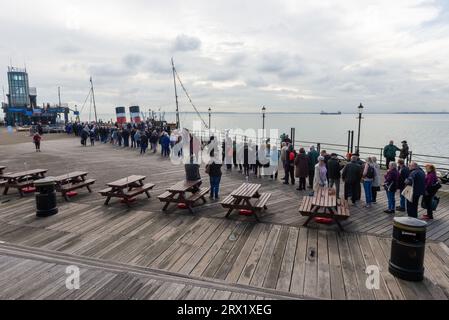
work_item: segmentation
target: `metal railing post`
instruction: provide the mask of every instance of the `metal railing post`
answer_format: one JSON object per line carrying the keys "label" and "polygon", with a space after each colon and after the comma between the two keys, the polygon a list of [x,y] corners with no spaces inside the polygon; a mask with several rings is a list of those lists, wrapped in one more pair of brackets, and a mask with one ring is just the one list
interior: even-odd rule
{"label": "metal railing post", "polygon": [[383,149],[380,149],[380,168],[382,168],[383,162]]}

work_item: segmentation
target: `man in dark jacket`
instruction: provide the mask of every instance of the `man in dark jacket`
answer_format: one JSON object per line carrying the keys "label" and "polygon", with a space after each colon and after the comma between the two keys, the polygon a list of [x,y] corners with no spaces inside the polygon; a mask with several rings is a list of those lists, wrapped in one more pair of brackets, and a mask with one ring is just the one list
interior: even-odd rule
{"label": "man in dark jacket", "polygon": [[362,168],[357,162],[357,157],[353,156],[350,163],[347,164],[343,170],[342,177],[344,184],[345,188],[344,192],[346,201],[350,196],[354,206],[359,199],[360,201],[361,189]]}
{"label": "man in dark jacket", "polygon": [[222,175],[222,171],[221,170],[222,164],[217,161],[216,158],[213,162],[208,165],[208,173],[210,177],[210,186],[211,184],[210,198],[213,199],[218,200],[219,198],[219,188],[221,180]]}
{"label": "man in dark jacket", "polygon": [[288,185],[289,183],[289,177],[291,180],[292,185],[295,185],[295,160],[297,155],[292,145],[290,145],[289,149],[286,153],[286,175],[284,184]]}
{"label": "man in dark jacket", "polygon": [[315,174],[315,167],[318,163],[318,161],[319,153],[316,151],[315,146],[311,146],[308,154],[309,162],[309,188],[312,189],[313,189],[314,178]]}
{"label": "man in dark jacket", "polygon": [[398,209],[397,207],[397,211],[401,212],[405,212],[406,210],[406,200],[404,196],[402,196],[402,193],[405,188],[406,184],[405,183],[406,179],[410,176],[410,172],[409,168],[405,165],[405,161],[403,159],[399,159],[398,161],[399,179],[398,184],[398,188],[400,191],[400,205]]}
{"label": "man in dark jacket", "polygon": [[333,153],[327,163],[328,171],[329,185],[332,189],[335,186],[337,198],[340,198],[340,191],[341,171],[343,167],[337,157],[337,154]]}
{"label": "man in dark jacket", "polygon": [[398,147],[394,145],[394,141],[390,141],[390,142],[384,149],[384,156],[386,160],[386,167],[389,168],[390,161],[391,162],[395,162],[396,154],[396,152],[401,151]]}
{"label": "man in dark jacket", "polygon": [[415,161],[410,164],[410,173],[409,177],[405,180],[405,184],[408,185],[413,186],[413,198],[411,202],[407,199],[407,212],[409,217],[418,218],[418,206],[420,197],[425,194],[425,173],[419,166]]}

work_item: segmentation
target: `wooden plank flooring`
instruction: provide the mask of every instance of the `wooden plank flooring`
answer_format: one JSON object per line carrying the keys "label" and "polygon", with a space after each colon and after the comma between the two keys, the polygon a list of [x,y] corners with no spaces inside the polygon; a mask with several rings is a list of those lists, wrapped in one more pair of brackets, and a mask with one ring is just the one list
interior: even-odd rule
{"label": "wooden plank flooring", "polygon": [[[301,195],[292,187],[266,179],[252,179],[262,185],[262,192],[270,192],[274,194],[268,205],[269,209],[261,218],[264,223],[256,224],[252,218],[235,216],[231,220],[224,219],[225,212],[216,201],[197,208],[194,217],[178,209],[165,213],[161,212],[161,204],[155,199],[166,187],[182,179],[185,171],[156,156],[139,157],[131,151],[117,150],[109,145],[83,149],[72,140],[48,142],[46,148],[55,156],[28,154],[11,145],[1,149],[2,162],[12,171],[21,169],[15,164],[27,161],[29,166],[54,168],[49,174],[56,175],[72,171],[59,164],[71,158],[77,157],[76,169],[86,171],[99,182],[94,188],[101,189],[106,182],[131,174],[147,175],[147,182],[156,183],[151,199],[141,198],[129,209],[116,202],[107,207],[102,205],[103,199],[96,194],[82,193],[68,204],[59,198],[59,214],[45,219],[35,218],[33,196],[21,199],[15,194],[0,198],[0,242],[0,272],[6,288],[2,298],[79,299],[191,299],[252,299],[269,297],[278,298],[362,299],[447,299],[449,295],[449,216],[449,196],[443,193],[437,219],[429,225],[429,238],[426,255],[426,281],[418,284],[397,280],[388,271],[392,217],[384,214],[385,196],[379,193],[379,203],[371,210],[351,207],[351,218],[344,223],[347,233],[339,234],[334,226],[301,227],[305,220],[297,212]],[[65,288],[52,286],[50,282],[64,275],[58,266],[65,260],[81,264],[85,270],[88,287],[80,293],[66,292]],[[366,268],[371,265],[380,266],[381,284],[379,290],[366,290]],[[243,182],[241,175],[235,172],[224,174],[221,192],[222,196],[227,195]],[[8,282],[8,278],[34,281],[28,292],[21,292],[21,285]],[[144,277],[129,274],[133,268],[150,273]],[[100,158],[109,159],[106,171]],[[14,151],[18,160],[13,160],[11,155]],[[142,166],[142,161],[147,161],[149,166]]]}

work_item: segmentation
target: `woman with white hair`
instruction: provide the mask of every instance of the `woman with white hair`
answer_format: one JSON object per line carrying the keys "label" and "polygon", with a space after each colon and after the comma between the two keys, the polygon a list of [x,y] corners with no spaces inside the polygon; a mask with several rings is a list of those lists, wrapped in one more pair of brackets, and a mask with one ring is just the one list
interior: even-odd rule
{"label": "woman with white hair", "polygon": [[324,156],[319,156],[318,159],[318,163],[315,167],[314,174],[314,179],[313,188],[314,192],[317,192],[320,187],[328,187],[327,170],[327,169]]}

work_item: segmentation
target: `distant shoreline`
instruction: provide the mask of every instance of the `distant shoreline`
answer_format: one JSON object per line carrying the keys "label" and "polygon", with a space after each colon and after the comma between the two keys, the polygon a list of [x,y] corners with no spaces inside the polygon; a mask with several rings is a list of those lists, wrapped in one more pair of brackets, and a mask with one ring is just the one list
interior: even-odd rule
{"label": "distant shoreline", "polygon": [[[394,114],[399,115],[408,115],[406,114],[415,115],[436,115],[449,114],[449,112],[364,112],[364,114],[381,115],[390,115]],[[268,112],[267,110],[267,114],[280,114],[280,115],[284,114],[288,115],[292,114],[309,115],[321,115],[321,112]],[[212,112],[212,114],[252,114],[259,115],[261,112],[229,112],[223,111],[221,112]],[[342,115],[353,115],[358,113],[348,113],[342,112],[342,114],[335,114],[331,113],[325,115],[333,115],[337,116]],[[196,114],[196,112],[186,111],[180,111],[180,113],[185,114]],[[175,111],[168,111],[164,114],[175,114]],[[200,114],[205,114],[209,113],[205,111]]]}

